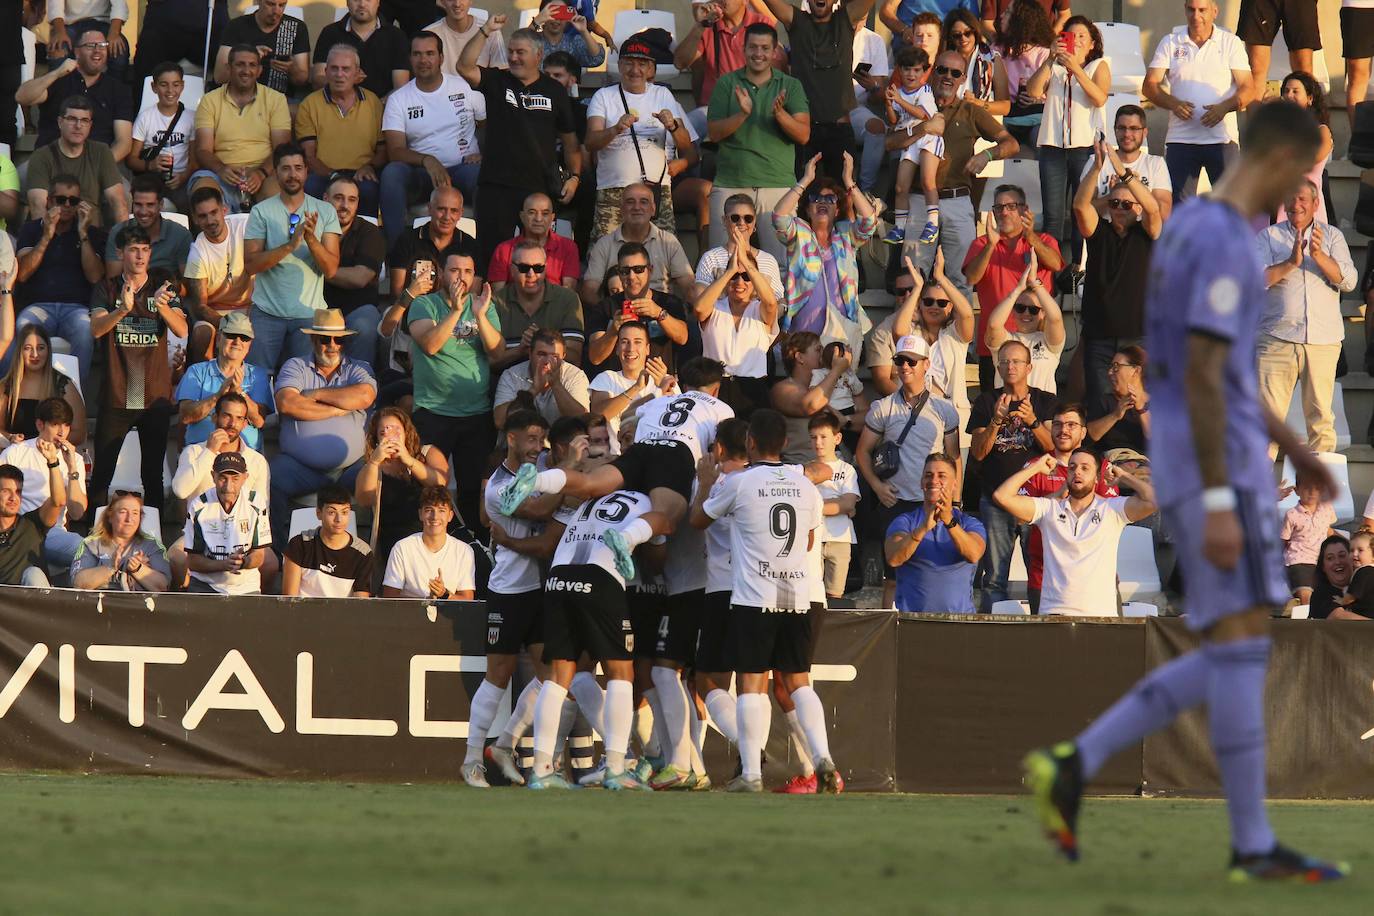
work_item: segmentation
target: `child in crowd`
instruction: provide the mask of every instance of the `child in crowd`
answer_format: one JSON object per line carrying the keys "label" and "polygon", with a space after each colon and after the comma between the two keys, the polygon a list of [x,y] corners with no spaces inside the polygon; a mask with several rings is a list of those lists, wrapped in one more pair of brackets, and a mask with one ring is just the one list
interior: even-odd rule
{"label": "child in crowd", "polygon": [[1356,568],[1343,599],[1336,602],[1346,610],[1364,617],[1374,619],[1374,533],[1364,530],[1355,533],[1350,541],[1351,564]]}
{"label": "child in crowd", "polygon": [[[864,385],[852,368],[842,374],[832,390],[828,406],[842,416],[842,439],[847,432],[854,431],[854,442],[844,439],[851,451],[857,442],[858,429],[854,428],[866,415],[868,406],[864,393]],[[844,355],[847,351],[846,345],[839,341],[832,341],[824,347],[822,355],[822,366],[813,370],[810,386],[814,387],[820,384],[828,375],[837,354]],[[857,412],[858,420],[853,419]]]}
{"label": "child in crowd", "polygon": [[1300,478],[1295,486],[1300,502],[1285,513],[1281,532],[1288,583],[1299,603],[1308,603],[1312,592],[1320,545],[1329,534],[1333,533],[1336,516],[1333,506],[1321,499],[1319,486],[1313,481]]}
{"label": "child in crowd", "polygon": [[[919,169],[919,180],[927,211],[927,223],[920,237],[921,244],[932,244],[939,236],[939,201],[936,179],[939,163],[944,154],[943,137],[927,135],[902,152],[896,174],[894,225],[883,241],[896,246],[904,242],[912,183]],[[909,135],[917,124],[938,115],[934,98],[925,78],[931,62],[925,49],[904,46],[896,55],[896,76],[887,91],[886,118],[893,131],[906,131]]]}
{"label": "child in crowd", "polygon": [[823,539],[823,579],[828,603],[843,596],[851,557],[851,545],[857,542],[852,520],[860,495],[855,467],[836,455],[842,424],[838,415],[829,410],[821,410],[811,418],[808,425],[811,442],[818,460],[832,468],[832,477],[817,486],[822,497],[825,528]]}

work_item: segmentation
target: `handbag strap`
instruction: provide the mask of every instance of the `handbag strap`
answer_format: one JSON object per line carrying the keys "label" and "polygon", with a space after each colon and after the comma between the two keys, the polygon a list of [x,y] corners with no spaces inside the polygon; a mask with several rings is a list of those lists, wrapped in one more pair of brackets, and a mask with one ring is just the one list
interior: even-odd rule
{"label": "handbag strap", "polygon": [[[661,186],[667,170],[666,157],[666,147],[665,150],[665,161],[664,172],[656,184],[647,177],[645,164],[639,144],[636,128],[632,122],[629,128],[635,152],[639,165],[641,181],[650,187]],[[623,89],[623,83],[617,82],[617,86],[626,114],[630,113],[627,97]]]}
{"label": "handbag strap", "polygon": [[157,159],[161,154],[163,150],[170,140],[171,133],[177,125],[185,109],[185,104],[178,102],[176,111],[163,134],[163,138],[153,149],[148,158],[151,161]]}
{"label": "handbag strap", "polygon": [[930,395],[928,390],[923,392],[918,397],[915,404],[912,408],[908,420],[903,429],[896,442],[897,446],[901,446],[924,408],[929,399]]}

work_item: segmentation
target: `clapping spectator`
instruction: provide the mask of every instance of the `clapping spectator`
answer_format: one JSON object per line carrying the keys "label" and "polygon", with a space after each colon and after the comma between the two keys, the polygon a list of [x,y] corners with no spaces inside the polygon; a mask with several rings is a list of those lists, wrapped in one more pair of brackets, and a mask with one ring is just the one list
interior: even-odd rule
{"label": "clapping spectator", "polygon": [[163,192],[176,199],[183,208],[186,202],[186,183],[198,167],[194,143],[195,107],[183,105],[184,75],[180,63],[165,62],[158,64],[151,75],[151,86],[155,95],[155,102],[139,112],[133,123],[131,145],[124,162],[134,172],[161,176]]}
{"label": "clapping spectator", "polygon": [[504,427],[506,415],[519,392],[527,392],[533,395],[535,406],[548,422],[552,423],[561,416],[571,416],[586,413],[589,407],[589,385],[585,373],[567,358],[563,338],[556,330],[538,329],[531,337],[530,360],[512,365],[501,374],[494,398],[493,420],[498,428]]}
{"label": "clapping spectator", "polygon": [[[871,325],[858,300],[858,249],[871,238],[877,226],[877,215],[870,200],[853,182],[853,158],[846,153],[843,160],[842,184],[829,178],[816,178],[819,154],[807,162],[801,181],[788,190],[773,211],[773,226],[779,240],[785,245],[788,278],[788,297],[781,323],[784,331],[811,331],[825,340],[843,340],[852,352],[857,351]],[[806,203],[805,219],[794,215],[803,196]]]}
{"label": "clapping spectator", "polygon": [[1147,364],[1147,353],[1138,345],[1126,345],[1112,355],[1108,370],[1108,391],[1103,393],[1097,401],[1088,403],[1088,434],[1098,449],[1104,452],[1119,448],[1127,448],[1143,455],[1147,449],[1150,428],[1149,399],[1144,382]]}
{"label": "clapping spectator", "polygon": [[[1307,177],[1318,189],[1316,213],[1325,216],[1329,211],[1322,191],[1324,174],[1331,159],[1334,143],[1329,124],[1330,118],[1326,95],[1321,85],[1309,72],[1300,70],[1284,77],[1280,87],[1280,97],[1310,110],[1317,121],[1322,138],[1316,162]],[[1285,209],[1281,206],[1278,215],[1278,221],[1283,221],[1287,216]]]}
{"label": "clapping spectator", "polygon": [[100,420],[96,430],[94,465],[90,490],[97,503],[104,501],[125,437],[131,428],[138,428],[141,456],[141,476],[146,504],[162,509],[164,464],[171,417],[174,409],[172,375],[168,354],[168,335],[186,339],[188,332],[185,315],[180,307],[175,276],[165,271],[150,270],[151,240],[140,226],[122,228],[118,242],[124,263],[121,274],[98,287],[92,301],[89,330],[94,339],[103,340],[105,357]]}
{"label": "clapping spectator", "polygon": [[1312,597],[1314,588],[1317,584],[1316,571],[1320,556],[1320,549],[1325,539],[1335,535],[1336,513],[1331,503],[1322,499],[1322,488],[1312,481],[1299,477],[1296,489],[1299,502],[1284,513],[1280,534],[1283,543],[1285,568],[1289,586],[1299,603],[1306,604]]}
{"label": "clapping spectator", "polygon": [[349,491],[337,485],[325,485],[318,490],[315,513],[320,526],[302,532],[292,537],[283,554],[282,595],[323,598],[369,597],[372,589],[373,555],[366,543],[349,531],[352,508]]}
{"label": "clapping spectator", "polygon": [[200,231],[193,241],[184,268],[188,317],[194,320],[188,347],[188,361],[193,364],[211,357],[216,350],[214,344],[216,328],[228,314],[237,312],[247,316],[254,288],[253,275],[244,269],[244,235],[248,220],[241,217],[229,221],[222,193],[216,184],[197,189],[191,195],[192,219]]}
{"label": "clapping spectator", "polygon": [[[707,107],[710,102],[716,82],[724,75],[745,66],[747,29],[754,24],[773,26],[773,17],[751,4],[750,0],[711,0],[707,2],[691,4],[693,27],[677,42],[673,62],[677,69],[684,72],[694,69],[700,60],[701,80],[697,95],[698,108],[692,112],[698,134],[705,133]],[[774,59],[779,64],[785,64],[785,54],[779,46],[774,48]]]}
{"label": "clapping spectator", "polygon": [[214,416],[221,398],[232,393],[243,398],[245,410],[241,439],[251,448],[262,450],[262,429],[266,418],[274,409],[269,373],[261,367],[246,361],[255,337],[251,321],[244,312],[229,312],[221,319],[215,339],[216,354],[214,359],[197,362],[188,367],[178,383],[175,392],[180,422],[186,425],[184,441],[188,447],[206,441],[219,425]]}
{"label": "clapping spectator", "polygon": [[[720,76],[713,87],[709,101],[707,139],[717,144],[717,169],[710,197],[711,214],[723,213],[723,201],[741,192],[751,196],[759,213],[773,211],[781,202],[795,178],[796,147],[809,143],[811,126],[808,100],[800,82],[774,68],[774,56],[778,47],[777,31],[772,24],[756,23],[745,27],[744,67]],[[766,232],[761,235],[761,246],[781,262],[786,254],[782,238]],[[726,236],[724,223],[712,218],[711,245],[723,246]]]}
{"label": "clapping spectator", "polygon": [[506,341],[505,354],[492,360],[493,368],[502,368],[530,357],[530,337],[537,328],[548,328],[561,335],[567,347],[567,360],[575,365],[581,364],[585,339],[582,309],[576,294],[564,287],[546,282],[547,254],[537,242],[527,241],[516,245],[510,258],[515,282],[503,288],[494,300],[498,317],[497,323]]}
{"label": "clapping spectator", "polygon": [[559,235],[554,230],[556,214],[552,200],[544,192],[534,192],[527,197],[519,215],[521,233],[497,245],[488,268],[486,280],[491,283],[493,292],[499,292],[511,279],[511,255],[517,245],[526,240],[536,242],[544,249],[546,257],[545,280],[575,290],[581,275],[580,257],[577,245],[573,240]]}
{"label": "clapping spectator", "polygon": [[[102,27],[92,23],[88,27],[82,25],[76,35],[75,47],[65,49],[74,56],[60,61],[61,52],[53,53],[49,72],[20,84],[13,98],[20,107],[39,106],[37,148],[48,146],[58,139],[61,127],[60,120],[67,115],[66,102],[78,97],[84,101],[84,116],[91,118],[87,132],[90,139],[109,148],[116,160],[123,160],[129,152],[134,111],[128,86],[117,76],[109,73],[111,43]],[[58,28],[51,36],[56,44],[66,40],[66,31]],[[10,27],[18,27],[18,23],[11,22]]]}
{"label": "clapping spectator", "polygon": [[338,268],[324,283],[324,300],[329,307],[339,309],[344,315],[347,326],[358,333],[348,342],[347,353],[351,358],[372,364],[378,360],[378,330],[381,318],[377,280],[386,254],[386,242],[381,230],[371,222],[359,216],[360,186],[355,178],[339,174],[328,185],[326,199],[337,215],[340,231]]}
{"label": "clapping spectator", "polygon": [[[782,345],[783,367],[787,377],[775,383],[768,392],[770,406],[787,419],[787,439],[782,455],[785,462],[804,464],[815,458],[809,431],[809,421],[816,413],[832,408],[831,399],[849,372],[852,357],[843,349],[833,355],[830,366],[822,367],[823,351],[821,340],[816,334],[802,331],[786,335]],[[863,424],[864,415],[854,417],[854,429]]]}
{"label": "clapping spectator", "polygon": [[232,211],[246,211],[255,201],[267,198],[276,192],[274,150],[291,139],[291,117],[285,96],[279,91],[260,85],[261,62],[258,50],[251,45],[236,45],[228,50],[229,75],[226,82],[204,96],[197,108],[194,122],[196,131],[195,152],[199,168],[190,177],[190,188],[193,193],[203,187],[217,186]]}
{"label": "clapping spectator", "polygon": [[110,501],[93,527],[91,535],[82,541],[71,563],[71,586],[76,589],[156,592],[168,591],[171,571],[157,535],[143,530],[144,508],[141,493],[123,492]]}
{"label": "clapping spectator", "polygon": [[70,405],[60,397],[51,397],[39,403],[35,412],[36,436],[11,445],[0,452],[0,465],[16,467],[24,474],[23,512],[35,511],[48,500],[52,492],[50,484],[51,461],[61,462],[57,470],[66,481],[66,501],[56,520],[51,522],[44,538],[44,556],[50,564],[64,567],[70,565],[81,544],[81,536],[68,529],[68,523],[83,521],[89,504],[86,488],[85,458],[69,441],[73,417]]}
{"label": "clapping spectator", "polygon": [[[661,394],[671,393],[674,382],[663,360],[650,355],[649,328],[642,320],[626,318],[619,322],[615,334],[618,368],[605,369],[593,378],[589,386],[589,407],[592,413],[605,418],[612,443],[616,443],[623,418],[633,418],[638,407]],[[620,454],[617,443],[611,447],[612,454]],[[666,392],[660,389],[666,378],[669,388]]]}
{"label": "clapping spectator", "polygon": [[304,153],[308,170],[306,194],[323,199],[334,177],[349,175],[357,185],[359,198],[358,211],[373,218],[378,215],[379,172],[387,162],[387,150],[382,138],[383,101],[360,84],[363,74],[359,51],[350,44],[340,44],[328,52],[325,86],[306,97],[296,112],[294,134]]}
{"label": "clapping spectator", "polygon": [[[1158,204],[1161,219],[1167,219],[1172,210],[1173,200],[1172,184],[1164,157],[1147,152],[1148,129],[1145,110],[1136,104],[1126,104],[1117,109],[1113,126],[1116,142],[1116,160],[1109,160],[1111,168],[1097,167],[1093,161],[1085,165],[1082,181],[1087,181],[1089,172],[1095,169],[1098,175],[1092,203],[1101,216],[1108,217],[1107,195],[1119,184],[1123,183],[1126,172],[1138,178],[1148,189]],[[1118,160],[1123,168],[1121,174],[1115,170]]]}
{"label": "clapping spectator", "polygon": [[[410,223],[407,213],[408,202],[429,193],[433,204],[433,192],[452,187],[463,198],[475,197],[481,158],[476,133],[477,123],[487,118],[487,101],[461,76],[443,72],[439,36],[425,31],[410,39],[410,62],[415,78],[387,96],[381,125],[388,162],[381,174],[382,218],[389,244],[395,245]],[[462,199],[458,200],[458,218],[462,218]]]}
{"label": "clapping spectator", "polygon": [[[865,347],[872,348],[875,340],[887,346],[883,353],[870,353],[870,370],[875,381],[886,376],[896,383],[897,377],[892,361],[894,350],[892,339],[914,334],[924,339],[930,351],[927,385],[934,396],[950,401],[964,418],[969,409],[965,368],[967,352],[974,333],[975,319],[971,305],[955,284],[945,275],[943,251],[937,251],[929,283],[924,282],[910,258],[906,258],[906,277],[912,284],[899,300],[899,306],[892,319],[888,338],[883,339],[871,334]],[[886,359],[875,367],[874,359],[880,355]]]}
{"label": "clapping spectator", "polygon": [[[437,0],[437,4],[445,13],[444,17],[426,26],[424,30],[438,35],[442,43],[442,64],[445,72],[458,75],[457,65],[463,49],[477,34],[484,24],[485,16],[481,19],[471,13],[472,0]],[[482,47],[476,62],[481,67],[505,68],[507,63],[505,46],[499,30],[488,30],[482,37]],[[414,30],[406,30],[410,34],[416,34]]]}
{"label": "clapping spectator", "polygon": [[260,594],[263,582],[260,570],[272,541],[264,495],[246,484],[247,466],[242,456],[235,452],[222,452],[213,461],[214,488],[203,493],[190,503],[183,538],[190,578],[189,591],[195,593],[242,595]]}
{"label": "clapping spectator", "polygon": [[[40,214],[50,208],[49,189],[59,178],[69,179],[77,188],[80,200],[94,209],[89,220],[96,225],[115,224],[128,219],[128,202],[116,158],[106,144],[90,139],[93,111],[93,103],[83,95],[77,94],[69,97],[62,103],[57,137],[49,143],[38,147],[29,159],[26,198],[30,214]],[[102,201],[107,211],[102,217]]]}
{"label": "clapping spectator", "polygon": [[965,75],[964,96],[975,106],[994,116],[1005,116],[1010,110],[1010,95],[1005,68],[1000,57],[985,38],[976,16],[970,9],[957,6],[947,11],[943,25],[943,35],[945,47],[959,54],[963,62],[963,71]]}
{"label": "clapping spectator", "polygon": [[[76,380],[57,370],[51,359],[51,339],[41,326],[29,324],[21,327],[17,336],[16,352],[6,375],[0,382],[0,432],[6,445],[37,437],[36,412],[38,404],[53,396],[67,401],[74,416],[68,438],[75,445],[84,444],[86,437],[86,407]],[[8,297],[0,293],[0,339],[11,322],[7,316],[14,313]]]}
{"label": "clapping spectator", "polygon": [[732,228],[732,248],[727,268],[717,274],[695,299],[693,311],[700,328],[703,355],[724,365],[727,378],[722,380],[720,399],[731,406],[737,416],[746,417],[752,409],[765,404],[768,394],[767,352],[779,334],[779,302],[771,280],[761,268],[768,253],[752,249],[748,243],[749,227],[737,223]]}
{"label": "clapping spectator", "polygon": [[677,296],[651,288],[653,266],[646,246],[631,242],[620,246],[616,269],[621,282],[621,290],[604,299],[595,307],[587,307],[584,317],[588,328],[605,328],[592,333],[586,353],[588,365],[602,365],[612,358],[616,342],[615,335],[620,323],[630,319],[645,323],[650,339],[650,355],[657,357],[674,373],[692,354],[686,304]]}
{"label": "clapping spectator", "polygon": [[355,483],[354,496],[359,506],[371,507],[374,513],[375,543],[377,556],[389,556],[394,545],[403,538],[420,530],[420,496],[427,487],[446,487],[449,479],[450,466],[442,448],[424,441],[408,413],[399,407],[392,406],[379,409],[368,423],[366,438],[366,459]]}
{"label": "clapping spectator", "polygon": [[571,5],[560,0],[540,0],[539,10],[528,27],[538,33],[542,42],[543,57],[558,50],[570,54],[581,67],[588,69],[598,66],[604,62],[606,54],[605,47],[592,33],[588,19]]}
{"label": "clapping spectator", "polygon": [[1070,222],[1070,212],[1084,168],[1091,157],[1099,132],[1098,124],[1111,87],[1111,64],[1103,55],[1102,37],[1095,24],[1085,16],[1074,16],[1069,19],[1054,51],[1029,79],[1025,90],[1030,97],[1044,100],[1045,106],[1038,138],[1038,158],[1046,231],[1058,241],[1061,251],[1078,252],[1080,240],[1075,224]]}
{"label": "clapping spectator", "polygon": [[892,518],[885,530],[885,556],[888,569],[895,569],[896,580],[892,595],[885,594],[885,606],[904,612],[973,613],[972,592],[973,577],[986,548],[986,533],[979,519],[955,507],[959,492],[959,470],[956,460],[943,453],[934,453],[925,458],[921,477],[922,501]]}
{"label": "clapping spectator", "polygon": [[149,268],[163,271],[172,276],[179,278],[188,261],[192,238],[188,230],[175,222],[163,218],[161,209],[163,192],[162,178],[155,174],[145,174],[134,177],[132,184],[132,215],[127,221],[113,226],[107,235],[104,257],[107,277],[116,277],[123,268],[118,242],[122,229],[137,225],[145,231],[152,244]]}
{"label": "clapping spectator", "polygon": [[618,59],[619,83],[599,89],[592,98],[587,113],[586,148],[597,155],[596,194],[596,219],[591,238],[598,239],[621,224],[622,196],[629,186],[647,185],[656,200],[654,224],[668,234],[676,229],[672,190],[672,177],[696,163],[696,133],[688,123],[686,113],[667,87],[653,84],[657,55],[669,53],[665,43],[655,42],[652,36],[636,35],[622,43]]}
{"label": "clapping spectator", "polygon": [[[1032,250],[1020,281],[992,311],[988,319],[985,342],[989,350],[996,352],[1009,340],[1020,341],[1031,354],[1029,385],[1053,395],[1057,391],[1055,378],[1066,337],[1063,316],[1058,304],[1040,280],[1036,256]],[[1000,372],[995,375],[995,384],[1000,387],[1002,379]],[[1007,331],[1008,317],[1015,330]]]}
{"label": "clapping spectator", "polygon": [[58,448],[52,442],[41,442],[36,447],[46,463],[50,493],[40,506],[27,512],[22,511],[23,471],[11,465],[0,464],[0,584],[48,587],[44,546],[47,532],[60,521],[67,499],[65,479],[68,472],[64,469]]}
{"label": "clapping spectator", "polygon": [[469,545],[448,534],[447,529],[454,516],[452,501],[446,488],[425,487],[421,493],[419,515],[423,530],[397,542],[389,555],[383,580],[383,597],[425,598],[432,600],[471,600],[475,593],[473,550]]}
{"label": "clapping spectator", "polygon": [[723,275],[731,276],[738,272],[733,269],[734,253],[739,248],[745,249],[767,281],[775,299],[780,303],[785,299],[778,261],[772,254],[759,248],[754,244],[760,225],[759,217],[752,197],[747,194],[737,194],[724,201],[724,219],[726,224],[725,245],[705,250],[697,262],[693,299],[699,298],[709,285]]}
{"label": "clapping spectator", "polygon": [[315,45],[311,69],[311,84],[316,89],[323,89],[328,79],[328,57],[339,44],[352,45],[358,52],[362,78],[359,86],[375,96],[382,97],[409,81],[409,48],[405,32],[379,16],[379,0],[346,0],[347,15],[327,25],[322,29]]}
{"label": "clapping spectator", "polygon": [[[1156,193],[1137,173],[1126,167],[1115,150],[1098,140],[1093,161],[1078,190],[1074,203],[1074,220],[1087,242],[1086,279],[1081,306],[1083,362],[1087,403],[1093,408],[1100,402],[1111,382],[1106,370],[1114,352],[1137,343],[1143,335],[1145,290],[1153,244],[1162,231],[1163,215]],[[1099,176],[1107,162],[1117,178],[1107,195],[1106,219],[1097,208],[1094,193],[1101,184]]]}
{"label": "clapping spectator", "polygon": [[254,48],[260,62],[260,74],[255,78],[265,86],[283,94],[289,94],[293,87],[308,86],[310,79],[310,43],[308,29],[302,20],[286,14],[285,0],[262,0],[253,11],[231,20],[220,33],[220,44],[215,57],[213,77],[216,83],[223,84],[229,81],[233,66],[231,59],[238,45]]}

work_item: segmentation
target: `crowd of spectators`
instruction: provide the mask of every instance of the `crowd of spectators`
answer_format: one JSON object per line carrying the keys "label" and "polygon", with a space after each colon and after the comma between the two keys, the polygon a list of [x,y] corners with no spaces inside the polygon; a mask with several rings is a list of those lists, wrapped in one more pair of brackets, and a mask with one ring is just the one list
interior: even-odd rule
{"label": "crowd of spectators", "polygon": [[[11,87],[16,104],[36,114],[37,142],[18,180],[10,158],[0,159],[0,447],[0,582],[122,590],[462,598],[485,593],[486,548],[536,537],[489,529],[484,490],[514,447],[550,466],[619,453],[633,438],[639,405],[680,391],[678,372],[700,355],[723,365],[719,396],[739,417],[769,406],[787,418],[786,462],[823,464],[825,591],[835,603],[884,568],[883,605],[910,611],[985,612],[1007,599],[1015,552],[1024,552],[1029,603],[1037,613],[1115,613],[1118,544],[1125,525],[1149,527],[1167,580],[1167,545],[1149,486],[1149,358],[1141,343],[1152,244],[1200,174],[1221,181],[1245,107],[1264,103],[1272,25],[1246,2],[1236,34],[1218,26],[1215,0],[1184,0],[1179,25],[1149,55],[1139,103],[1107,107],[1114,67],[1099,27],[1062,0],[901,0],[698,0],[681,36],[653,28],[616,43],[587,6],[544,0],[525,27],[454,0],[417,13],[356,0],[316,37],[277,0],[214,26],[206,92],[191,97],[180,57],[199,59],[191,25],[168,21],[170,1],[150,6],[131,62],[120,3],[87,4],[80,22],[51,18],[43,74]],[[1334,451],[1333,387],[1345,333],[1340,300],[1361,282],[1322,185],[1332,149],[1325,93],[1311,74],[1316,22],[1284,24],[1294,70],[1272,92],[1313,109],[1328,139],[1310,179],[1254,236],[1270,296],[1258,353],[1262,399],[1281,416],[1298,388],[1311,449]],[[1359,616],[1353,554],[1305,480],[1281,524],[1295,602],[1312,602],[1313,616]],[[1350,73],[1367,78],[1371,12],[1354,5],[1341,13]],[[1019,155],[1038,159],[1038,190],[983,177],[994,163]],[[576,445],[539,457],[544,434],[575,418]],[[869,307],[885,261],[892,311],[874,324]],[[655,80],[668,65],[693,74],[690,98]],[[1167,134],[1150,147],[1144,104],[1169,112]],[[618,53],[601,88],[582,85],[612,50]],[[133,430],[141,458],[133,467],[121,455]],[[865,25],[875,14],[892,33],[891,45]],[[679,234],[690,213],[697,238]]]}

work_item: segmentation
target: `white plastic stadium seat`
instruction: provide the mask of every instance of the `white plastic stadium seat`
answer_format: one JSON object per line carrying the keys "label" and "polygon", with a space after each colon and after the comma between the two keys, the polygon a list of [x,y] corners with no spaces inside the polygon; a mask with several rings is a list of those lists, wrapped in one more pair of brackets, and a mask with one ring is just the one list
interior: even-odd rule
{"label": "white plastic stadium seat", "polygon": [[175,223],[183,228],[190,229],[189,219],[187,215],[179,212],[167,211],[163,211],[162,218],[170,222]]}
{"label": "white plastic stadium seat", "polygon": [[[1342,384],[1338,381],[1334,386],[1331,406],[1333,411],[1336,436],[1336,451],[1344,450],[1351,445],[1351,437],[1348,419],[1345,410]],[[1301,395],[1301,387],[1297,386],[1294,390],[1284,423],[1304,441],[1306,437],[1306,423],[1302,408]]]}
{"label": "white plastic stadium seat", "polygon": [[1158,617],[1159,608],[1153,604],[1142,602],[1126,602],[1122,608],[1122,616],[1128,618]]}
{"label": "white plastic stadium seat", "polygon": [[[195,110],[204,94],[204,77],[186,74],[183,78],[184,86],[180,101],[186,106],[187,112],[183,114],[183,118]],[[157,97],[152,88],[152,76],[145,77],[138,112],[157,104]]]}
{"label": "white plastic stadium seat", "polygon": [[[1019,186],[1024,189],[1027,199],[1027,205],[1036,216],[1037,223],[1043,223],[1043,211],[1038,162],[1032,159],[1013,158],[1001,161],[1004,167],[1002,178],[995,184],[1011,184]],[[989,207],[992,201],[989,196],[986,203]]]}
{"label": "white plastic stadium seat", "polygon": [[1026,596],[1028,589],[1028,573],[1023,552],[1025,546],[1018,542],[1014,546],[1007,581],[1007,592],[1010,597],[1019,598]]}
{"label": "white plastic stadium seat", "polygon": [[[288,541],[303,531],[318,527],[319,524],[315,508],[297,508],[292,511]],[[357,537],[357,530],[356,513],[351,512],[348,521],[348,531]]]}
{"label": "white plastic stadium seat", "polygon": [[346,6],[336,10],[334,17],[334,21],[337,22],[343,19],[349,12]]}
{"label": "white plastic stadium seat", "polygon": [[[1346,455],[1339,453],[1318,453],[1317,457],[1329,469],[1337,484],[1337,496],[1333,502],[1338,524],[1355,519],[1355,508],[1350,485],[1349,472]],[[1295,492],[1277,504],[1280,515],[1298,503],[1298,497]],[[1281,478],[1296,483],[1295,473],[1290,460],[1285,456]]]}
{"label": "white plastic stadium seat", "polygon": [[1290,614],[1290,619],[1301,620],[1310,619],[1310,605],[1299,605],[1292,608]]}
{"label": "white plastic stadium seat", "polygon": [[462,217],[457,224],[457,230],[465,233],[474,238],[476,237],[477,229],[475,218],[471,217]]}
{"label": "white plastic stadium seat", "polygon": [[537,14],[538,10],[531,8],[520,11],[519,24],[519,28],[528,28]]}
{"label": "white plastic stadium seat", "polygon": [[[153,506],[145,505],[143,509],[143,519],[140,528],[147,534],[154,536],[160,543],[162,539],[159,510]],[[107,507],[101,506],[96,509],[93,519],[93,526],[98,524]]]}
{"label": "white plastic stadium seat", "polygon": [[1107,101],[1104,107],[1105,133],[1114,146],[1114,127],[1116,115],[1119,109],[1127,105],[1141,105],[1141,99],[1138,94],[1126,91],[1114,91],[1109,93]]}
{"label": "white plastic stadium seat", "polygon": [[62,353],[52,352],[51,359],[54,369],[65,375],[76,385],[78,394],[82,394],[84,401],[84,394],[81,389],[78,358],[70,353]]}
{"label": "white plastic stadium seat", "polygon": [[[977,177],[984,179],[1001,179],[1005,172],[1005,161],[998,159],[989,162],[983,170],[979,172]],[[996,147],[996,143],[977,137],[974,144],[974,155]],[[1003,121],[1002,116],[996,114],[995,119],[1000,125]],[[993,183],[1002,183],[998,181]]]}
{"label": "white plastic stadium seat", "polygon": [[1128,602],[1134,599],[1157,598],[1161,592],[1161,582],[1155,558],[1152,532],[1147,528],[1131,525],[1122,530],[1118,551],[1118,567],[1119,593],[1123,601]]}
{"label": "white plastic stadium seat", "polygon": [[1097,22],[1097,26],[1102,36],[1105,57],[1109,60],[1111,71],[1111,90],[1139,93],[1146,73],[1146,64],[1143,58],[1140,27],[1133,24],[1117,22]]}
{"label": "white plastic stadium seat", "polygon": [[994,603],[991,608],[991,614],[1007,615],[1030,616],[1030,607],[1028,601],[1012,600],[1002,600]]}
{"label": "white plastic stadium seat", "polygon": [[[676,45],[676,22],[673,12],[666,10],[627,9],[616,13],[612,29],[613,46],[607,50],[606,68],[609,74],[618,74],[618,48],[625,40],[642,31],[651,28],[662,28],[671,36],[671,44]],[[671,80],[680,73],[672,64],[659,64],[656,69],[655,82],[663,82]]]}

